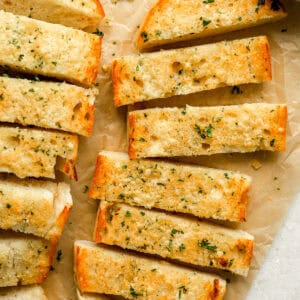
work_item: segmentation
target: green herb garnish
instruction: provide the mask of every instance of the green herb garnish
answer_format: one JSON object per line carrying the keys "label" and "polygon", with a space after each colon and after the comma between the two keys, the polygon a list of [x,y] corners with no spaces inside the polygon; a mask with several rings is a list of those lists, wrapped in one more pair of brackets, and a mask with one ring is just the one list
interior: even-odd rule
{"label": "green herb garnish", "polygon": [[211,245],[207,239],[204,239],[200,242],[198,242],[198,246],[206,249],[210,251],[215,252],[217,251],[217,246],[213,245]]}

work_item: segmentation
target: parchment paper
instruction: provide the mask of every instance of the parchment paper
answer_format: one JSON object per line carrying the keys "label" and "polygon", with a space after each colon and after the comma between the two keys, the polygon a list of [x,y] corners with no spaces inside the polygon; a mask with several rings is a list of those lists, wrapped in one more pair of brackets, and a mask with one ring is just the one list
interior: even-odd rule
{"label": "parchment paper", "polygon": [[[255,247],[251,270],[247,278],[226,274],[226,278],[230,278],[231,282],[228,286],[226,299],[244,299],[259,269],[277,231],[283,221],[288,208],[300,190],[300,98],[300,54],[300,1],[290,0],[287,5],[289,14],[288,18],[280,22],[209,39],[199,40],[188,44],[201,44],[213,41],[266,34],[270,38],[273,67],[273,81],[260,85],[241,86],[243,93],[239,95],[231,95],[231,88],[227,88],[180,97],[150,102],[136,107],[186,105],[210,105],[233,104],[248,102],[288,102],[289,118],[287,145],[287,151],[283,154],[262,152],[253,154],[215,155],[210,157],[191,158],[182,160],[212,167],[241,171],[252,176],[254,180],[250,195],[250,201],[247,216],[247,222],[238,227],[247,231],[255,236]],[[54,269],[43,286],[50,300],[55,299],[76,299],[76,295],[73,272],[73,241],[77,239],[92,240],[92,236],[98,203],[92,200],[88,200],[86,189],[90,184],[94,169],[97,154],[101,149],[120,151],[127,151],[126,118],[127,108],[115,109],[113,103],[111,76],[109,70],[105,72],[100,67],[99,78],[99,95],[96,106],[96,119],[93,138],[81,138],[79,158],[77,168],[79,181],[72,183],[72,191],[74,202],[74,207],[58,248],[62,250],[61,261],[54,261]],[[102,65],[107,65],[104,69],[109,69],[112,59],[121,55],[135,53],[133,40],[138,26],[155,0],[147,0],[121,1],[102,0],[106,14],[106,18],[99,27],[105,33],[103,49]],[[254,170],[251,165],[254,158],[263,165],[259,170]]]}

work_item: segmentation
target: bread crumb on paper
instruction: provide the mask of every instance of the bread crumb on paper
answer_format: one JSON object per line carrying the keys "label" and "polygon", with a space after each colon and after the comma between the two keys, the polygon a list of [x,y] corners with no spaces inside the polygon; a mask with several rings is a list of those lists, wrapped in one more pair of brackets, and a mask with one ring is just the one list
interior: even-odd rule
{"label": "bread crumb on paper", "polygon": [[262,167],[262,163],[255,159],[253,159],[251,163],[251,165],[254,170],[258,170]]}

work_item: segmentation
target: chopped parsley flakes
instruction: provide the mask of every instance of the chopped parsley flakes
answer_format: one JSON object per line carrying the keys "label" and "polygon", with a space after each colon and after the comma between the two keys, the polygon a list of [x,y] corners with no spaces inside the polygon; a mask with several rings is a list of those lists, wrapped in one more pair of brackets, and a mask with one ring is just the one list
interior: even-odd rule
{"label": "chopped parsley flakes", "polygon": [[130,295],[133,297],[137,298],[138,296],[142,296],[143,294],[136,292],[134,288],[131,286],[130,287]]}
{"label": "chopped parsley flakes", "polygon": [[273,147],[274,147],[275,143],[276,140],[274,139],[273,138],[270,142],[270,146]]}
{"label": "chopped parsley flakes", "polygon": [[212,135],[212,130],[213,128],[211,124],[202,130],[199,125],[195,124],[195,127],[194,128],[198,134],[199,134],[202,139],[206,139],[208,136],[208,138],[212,138],[213,134]]}
{"label": "chopped parsley flakes", "polygon": [[104,35],[104,33],[97,28],[98,29],[94,32],[93,33],[93,34],[103,37]]}
{"label": "chopped parsley flakes", "polygon": [[207,239],[204,239],[200,242],[198,242],[198,246],[206,249],[210,251],[215,252],[217,251],[217,246],[213,245],[211,245]]}
{"label": "chopped parsley flakes", "polygon": [[203,26],[206,26],[211,23],[211,20],[205,19],[203,19],[202,22]]}
{"label": "chopped parsley flakes", "polygon": [[141,33],[141,37],[143,38],[144,43],[148,41],[149,40],[147,32],[145,32],[145,31]]}

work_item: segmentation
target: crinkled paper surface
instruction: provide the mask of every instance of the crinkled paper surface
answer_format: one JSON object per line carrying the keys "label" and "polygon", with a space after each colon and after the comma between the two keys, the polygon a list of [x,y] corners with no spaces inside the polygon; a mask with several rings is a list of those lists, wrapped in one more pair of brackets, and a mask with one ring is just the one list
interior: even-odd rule
{"label": "crinkled paper surface", "polygon": [[[280,22],[229,34],[211,39],[198,40],[189,44],[185,43],[179,46],[205,43],[222,40],[253,36],[264,34],[270,38],[273,69],[273,81],[259,85],[253,85],[241,86],[243,93],[239,95],[231,95],[231,88],[223,88],[216,90],[162,100],[156,100],[137,107],[163,106],[206,105],[236,104],[247,102],[287,102],[289,111],[287,149],[285,153],[266,153],[222,155],[216,155],[208,157],[186,158],[178,159],[207,166],[240,171],[252,176],[254,180],[250,195],[247,222],[238,227],[247,231],[255,236],[255,246],[254,255],[249,276],[245,278],[224,274],[232,280],[228,286],[226,299],[244,299],[284,218],[289,207],[299,191],[300,163],[300,50],[300,1],[290,0],[287,6],[289,14],[288,18]],[[130,1],[120,0],[115,4],[110,0],[102,0],[103,5],[107,16],[100,25],[100,29],[105,33],[102,60],[105,71],[100,66],[99,73],[99,95],[96,106],[96,119],[93,137],[81,139],[79,160],[77,166],[79,181],[72,183],[72,191],[74,202],[74,207],[66,227],[58,249],[62,250],[61,261],[54,261],[54,269],[45,283],[44,287],[50,300],[69,299],[76,299],[76,291],[73,272],[73,242],[77,239],[92,240],[92,236],[98,203],[87,198],[86,187],[90,184],[94,169],[97,153],[101,150],[127,151],[126,128],[126,108],[114,109],[110,68],[112,58],[127,54],[135,53],[134,40],[138,26],[155,0],[136,0]],[[258,160],[262,165],[258,171],[251,166],[254,159]]]}

